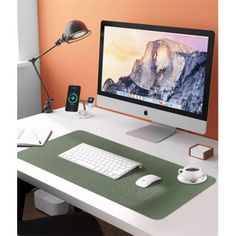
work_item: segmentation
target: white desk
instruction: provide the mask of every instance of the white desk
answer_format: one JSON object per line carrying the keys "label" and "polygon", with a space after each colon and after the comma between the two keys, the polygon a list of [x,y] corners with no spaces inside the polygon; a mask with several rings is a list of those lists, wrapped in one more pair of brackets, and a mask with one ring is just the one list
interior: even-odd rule
{"label": "white desk", "polygon": [[[165,218],[160,220],[154,220],[125,207],[65,180],[37,167],[18,159],[18,176],[24,180],[37,186],[63,199],[69,203],[80,208],[89,213],[134,235],[169,235],[173,236],[178,235],[217,235],[218,227],[218,191],[217,182],[181,207]],[[65,112],[63,108],[55,110],[53,114],[41,114],[26,118],[18,121],[18,127],[45,127],[53,129],[52,139],[76,130],[84,130],[122,144],[130,147],[181,165],[194,164],[198,165],[210,175],[217,178],[218,173],[218,154],[217,141],[190,134],[185,132],[179,131],[174,135],[158,144],[151,143],[125,134],[127,131],[144,126],[147,122],[115,113],[96,108],[94,110],[94,117],[87,119],[80,119],[76,118],[74,113]],[[199,160],[188,156],[188,147],[198,143],[205,144],[214,147],[215,156],[206,161]]]}

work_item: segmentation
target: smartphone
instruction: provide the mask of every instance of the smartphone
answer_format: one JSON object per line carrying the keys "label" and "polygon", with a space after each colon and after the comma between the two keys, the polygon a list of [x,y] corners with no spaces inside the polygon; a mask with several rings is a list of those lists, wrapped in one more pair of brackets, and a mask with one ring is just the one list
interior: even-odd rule
{"label": "smartphone", "polygon": [[66,104],[65,110],[71,112],[76,112],[78,109],[80,94],[81,87],[77,85],[69,85],[68,87],[68,91],[67,95]]}

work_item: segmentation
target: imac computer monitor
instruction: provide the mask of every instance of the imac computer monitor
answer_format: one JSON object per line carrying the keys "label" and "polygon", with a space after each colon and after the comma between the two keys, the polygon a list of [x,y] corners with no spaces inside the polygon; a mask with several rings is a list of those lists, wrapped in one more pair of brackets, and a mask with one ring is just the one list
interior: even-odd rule
{"label": "imac computer monitor", "polygon": [[100,47],[99,68],[98,89],[97,102],[99,106],[150,120],[152,123],[148,126],[127,132],[129,134],[154,142],[159,142],[174,133],[176,128],[180,128],[186,130],[203,134],[206,132],[210,85],[212,61],[213,54],[214,32],[205,30],[157,26],[106,21],[102,21],[101,26]]}

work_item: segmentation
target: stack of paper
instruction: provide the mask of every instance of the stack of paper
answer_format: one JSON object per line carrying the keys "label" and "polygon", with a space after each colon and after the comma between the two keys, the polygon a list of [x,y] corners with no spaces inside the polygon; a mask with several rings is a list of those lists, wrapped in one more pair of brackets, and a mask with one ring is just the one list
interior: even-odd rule
{"label": "stack of paper", "polygon": [[19,129],[18,131],[17,142],[17,146],[20,147],[27,147],[38,146],[42,146],[46,144],[52,133],[52,131],[50,130],[44,129],[40,129],[34,128],[36,129]]}

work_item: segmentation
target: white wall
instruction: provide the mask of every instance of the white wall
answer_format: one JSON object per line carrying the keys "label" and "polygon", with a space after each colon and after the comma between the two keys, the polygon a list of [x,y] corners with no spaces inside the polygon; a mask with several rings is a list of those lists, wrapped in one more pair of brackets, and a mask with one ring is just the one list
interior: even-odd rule
{"label": "white wall", "polygon": [[27,60],[38,55],[39,50],[38,43],[38,13],[37,0],[18,0],[17,11],[17,15],[18,37],[19,59],[21,61]]}
{"label": "white wall", "polygon": [[17,117],[18,119],[37,114],[41,112],[41,99],[40,82],[31,64],[22,62],[23,61],[27,61],[33,57],[35,57],[39,54],[38,37],[38,13],[37,0],[18,0],[17,5],[17,11],[18,41],[18,52],[19,62],[17,66],[17,105]]}

